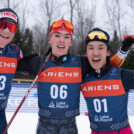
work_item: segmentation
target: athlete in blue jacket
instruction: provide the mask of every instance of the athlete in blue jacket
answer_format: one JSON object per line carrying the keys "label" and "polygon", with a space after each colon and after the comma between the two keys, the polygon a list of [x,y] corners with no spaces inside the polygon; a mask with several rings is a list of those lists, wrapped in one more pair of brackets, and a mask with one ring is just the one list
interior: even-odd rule
{"label": "athlete in blue jacket", "polygon": [[0,9],[0,134],[3,132],[7,124],[5,114],[5,110],[7,106],[8,97],[11,89],[12,80],[14,76],[17,66],[18,61],[22,58],[22,54],[21,51],[16,45],[10,44],[10,41],[14,38],[15,34],[16,31],[17,33],[17,29],[18,19],[17,15],[12,9],[8,8],[3,8],[5,9]]}
{"label": "athlete in blue jacket", "polygon": [[[76,116],[79,115],[79,110],[80,88],[80,84],[81,86],[82,79],[89,70],[90,66],[86,57],[78,56],[80,55],[72,55],[68,52],[70,47],[71,47],[73,39],[73,26],[69,21],[63,20],[59,20],[54,23],[51,27],[49,38],[49,44],[51,45],[52,49],[52,54],[46,65],[40,75],[37,81],[38,94],[39,116],[39,123],[37,131],[37,134],[78,134],[75,119]],[[46,56],[38,57],[40,56],[35,56],[34,58],[30,58],[30,56],[26,56],[19,62],[17,71],[25,71],[36,76],[39,70],[44,62],[46,58]],[[119,57],[119,55],[115,55],[113,59],[119,59],[115,62],[118,67],[121,64],[125,56],[122,54],[124,57]],[[133,45],[130,42],[129,46]],[[121,51],[117,52],[121,54]],[[125,43],[123,46],[126,45]]]}
{"label": "athlete in blue jacket", "polygon": [[[109,39],[110,39],[109,35],[104,31],[100,29],[96,28],[94,29],[88,33],[86,40],[86,51],[88,59],[89,62],[92,68],[90,72],[86,75],[81,86],[81,89],[86,101],[88,109],[88,114],[90,122],[90,126],[92,130],[91,134],[133,134],[133,133],[129,124],[127,112],[128,94],[128,93],[130,89],[134,89],[134,71],[124,70],[126,69],[115,67],[110,65],[109,61],[110,51]],[[131,42],[134,43],[134,39],[130,37],[127,37],[123,42],[124,44],[127,40],[127,42]]]}

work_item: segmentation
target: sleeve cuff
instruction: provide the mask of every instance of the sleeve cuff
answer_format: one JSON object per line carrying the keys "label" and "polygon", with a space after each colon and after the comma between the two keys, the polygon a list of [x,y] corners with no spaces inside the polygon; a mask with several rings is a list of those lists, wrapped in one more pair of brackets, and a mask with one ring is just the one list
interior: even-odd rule
{"label": "sleeve cuff", "polygon": [[120,47],[117,53],[118,57],[121,59],[122,59],[126,58],[128,53],[129,53],[130,50],[129,50],[126,52],[122,51],[121,48],[122,47]]}

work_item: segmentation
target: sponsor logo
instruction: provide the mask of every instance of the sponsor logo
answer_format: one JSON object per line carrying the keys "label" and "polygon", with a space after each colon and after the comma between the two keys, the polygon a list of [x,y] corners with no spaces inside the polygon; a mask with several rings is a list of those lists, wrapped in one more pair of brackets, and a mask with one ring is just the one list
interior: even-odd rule
{"label": "sponsor logo", "polygon": [[87,82],[81,85],[81,89],[83,94],[85,97],[98,96],[112,96],[121,95],[125,93],[125,91],[122,84],[121,80],[102,80],[98,81],[93,81]]}
{"label": "sponsor logo", "polygon": [[38,81],[43,82],[61,82],[70,83],[74,83],[81,82],[82,81],[81,74],[81,68],[77,67],[51,67],[53,68],[49,68],[43,71],[40,76],[39,75]]}
{"label": "sponsor logo", "polygon": [[113,121],[113,118],[108,116],[108,115],[99,116],[95,115],[94,120],[94,121],[99,122],[109,122]]}
{"label": "sponsor logo", "polygon": [[15,58],[1,57],[0,66],[0,73],[15,73],[15,72],[17,65],[17,59]]}
{"label": "sponsor logo", "polygon": [[16,64],[15,63],[11,63],[7,62],[9,63],[5,62],[0,62],[0,67],[5,67],[12,68],[16,68]]}
{"label": "sponsor logo", "polygon": [[17,22],[17,16],[14,14],[10,12],[1,12],[0,14],[0,18],[4,18],[5,17],[10,18]]}
{"label": "sponsor logo", "polygon": [[79,73],[77,72],[70,72],[72,73],[64,72],[49,72],[42,74],[45,76],[58,77],[78,77],[79,75]]}
{"label": "sponsor logo", "polygon": [[51,102],[48,107],[53,108],[55,108],[55,106],[53,102]]}
{"label": "sponsor logo", "polygon": [[66,102],[56,102],[55,105],[53,101],[51,101],[48,107],[51,108],[60,108],[58,109],[68,108],[69,106],[70,105],[66,104]]}
{"label": "sponsor logo", "polygon": [[107,85],[109,86],[105,85],[99,85],[97,86],[93,86],[85,87],[81,90],[84,91],[94,91],[99,90],[97,91],[106,90],[119,90],[119,85]]}

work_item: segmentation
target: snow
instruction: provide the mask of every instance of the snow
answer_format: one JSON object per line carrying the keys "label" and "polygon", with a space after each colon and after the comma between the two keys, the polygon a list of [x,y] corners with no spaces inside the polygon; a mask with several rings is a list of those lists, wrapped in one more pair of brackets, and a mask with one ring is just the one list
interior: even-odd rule
{"label": "snow", "polygon": [[[8,134],[36,134],[36,130],[38,121],[38,102],[37,87],[35,84],[25,101],[15,118],[10,126],[8,130]],[[8,105],[6,110],[7,120],[9,122],[19,104],[30,86],[30,84],[13,84],[12,88],[8,101]],[[80,111],[81,115],[76,117],[76,119],[78,130],[78,134],[90,134],[91,130],[90,131],[90,126],[89,121],[87,116],[85,116],[85,112],[87,112],[87,109],[85,101],[81,93],[80,102]],[[134,104],[133,106],[134,100],[134,90],[130,91],[130,92],[128,104],[128,108],[129,120],[131,127],[133,130],[134,132]]]}
{"label": "snow", "polygon": [[[37,113],[18,113],[16,117],[9,128],[8,133],[9,134],[36,134],[37,123],[38,121],[38,117]],[[76,119],[78,130],[78,134],[90,134],[91,131],[89,126],[90,126],[89,122],[88,117],[84,115],[79,115],[81,116],[77,116]],[[129,119],[131,127],[133,130],[134,132],[134,116],[129,116]],[[14,113],[8,112],[7,113],[7,120],[9,121],[13,114]]]}

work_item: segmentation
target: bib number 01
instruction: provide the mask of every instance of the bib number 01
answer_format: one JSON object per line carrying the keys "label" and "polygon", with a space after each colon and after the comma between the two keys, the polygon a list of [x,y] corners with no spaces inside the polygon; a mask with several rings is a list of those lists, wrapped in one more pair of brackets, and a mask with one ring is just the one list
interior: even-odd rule
{"label": "bib number 01", "polygon": [[58,97],[58,96],[62,99],[66,99],[67,97],[67,86],[66,85],[62,85],[59,87],[56,85],[52,85],[50,89],[50,94],[53,99],[59,98]]}
{"label": "bib number 01", "polygon": [[0,90],[4,90],[5,86],[6,78],[5,76],[0,76]]}
{"label": "bib number 01", "polygon": [[108,112],[107,104],[107,100],[105,99],[100,100],[98,99],[94,99],[93,103],[94,105],[95,111],[99,113],[100,112],[102,111],[102,106],[104,108],[104,112]]}

